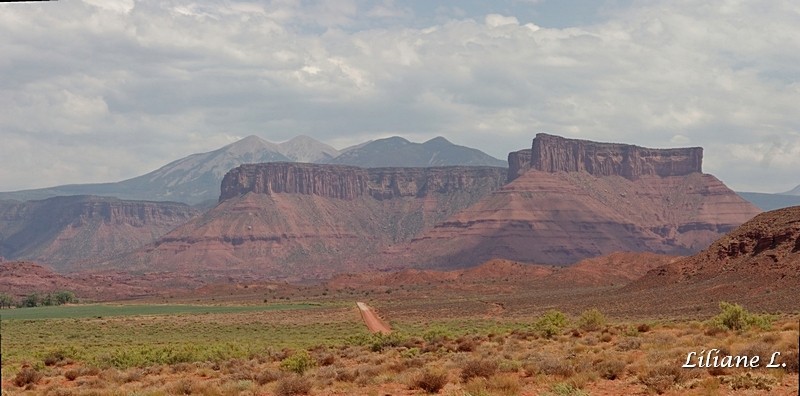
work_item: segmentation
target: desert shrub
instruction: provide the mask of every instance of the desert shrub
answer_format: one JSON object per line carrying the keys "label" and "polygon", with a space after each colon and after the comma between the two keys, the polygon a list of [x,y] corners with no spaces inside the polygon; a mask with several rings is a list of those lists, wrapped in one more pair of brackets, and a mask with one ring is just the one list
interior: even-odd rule
{"label": "desert shrub", "polygon": [[345,368],[340,368],[336,373],[336,380],[343,382],[354,382],[358,376],[358,374],[356,370]]}
{"label": "desert shrub", "polygon": [[323,366],[328,366],[332,365],[335,361],[335,357],[333,354],[327,353],[320,353],[315,357],[315,361],[316,359],[318,365]]}
{"label": "desert shrub", "polygon": [[637,331],[640,333],[645,333],[650,331],[651,330],[651,326],[648,324],[644,323],[637,326]]}
{"label": "desert shrub", "polygon": [[413,389],[420,389],[429,393],[438,393],[448,382],[448,377],[446,371],[439,369],[435,369],[427,368],[422,371],[412,379],[410,386]]}
{"label": "desert shrub", "polygon": [[733,330],[745,330],[754,327],[760,328],[766,330],[771,328],[774,318],[769,315],[760,315],[751,313],[739,304],[732,304],[723,301],[719,303],[721,312],[711,320],[711,326],[721,328]]}
{"label": "desert shrub", "polygon": [[514,372],[518,372],[522,366],[522,362],[518,360],[512,359],[504,359],[499,362],[498,371],[503,372],[509,373]]}
{"label": "desert shrub", "polygon": [[172,384],[170,393],[180,395],[189,395],[193,393],[193,382],[188,379],[183,379]]}
{"label": "desert shrub", "polygon": [[751,357],[755,356],[759,356],[759,360],[762,364],[766,364],[769,360],[774,350],[774,348],[767,344],[763,342],[757,342],[748,345],[739,352],[738,355],[743,355]]}
{"label": "desert shrub", "polygon": [[686,379],[686,370],[680,368],[679,365],[669,364],[660,365],[648,368],[646,371],[638,376],[639,381],[649,389],[659,394],[663,394],[675,385],[683,383]]}
{"label": "desert shrub", "polygon": [[641,346],[641,341],[639,338],[631,337],[624,337],[626,338],[619,339],[616,344],[616,350],[621,351],[629,351],[639,349]]}
{"label": "desert shrub", "polygon": [[474,339],[464,338],[463,337],[457,340],[457,346],[456,350],[459,352],[470,352],[474,351],[477,347],[477,343]]}
{"label": "desert shrub", "polygon": [[799,358],[797,348],[788,352],[783,353],[781,356],[781,361],[786,364],[785,369],[788,373],[799,373],[799,368],[800,362],[798,362]]}
{"label": "desert shrub", "polygon": [[520,394],[521,385],[518,378],[513,375],[499,375],[489,379],[487,383],[487,387],[491,395],[496,395],[511,396]]}
{"label": "desert shrub", "polygon": [[373,334],[370,343],[370,349],[374,352],[379,352],[388,347],[397,347],[403,344],[407,339],[407,337],[401,333],[397,332],[392,333],[388,334],[379,333]]}
{"label": "desert shrub", "polygon": [[461,378],[463,382],[466,382],[473,378],[478,377],[488,378],[494,375],[498,368],[498,362],[495,360],[482,359],[478,360],[471,360],[466,362],[461,372]]}
{"label": "desert shrub", "polygon": [[550,310],[541,315],[534,323],[533,328],[543,337],[550,338],[562,332],[569,322],[566,315],[559,311],[555,310]]}
{"label": "desert shrub", "polygon": [[626,364],[619,360],[603,360],[595,365],[595,369],[600,376],[605,379],[611,380],[615,380],[622,376],[625,372]]}
{"label": "desert shrub", "polygon": [[43,356],[43,361],[46,366],[51,366],[72,363],[74,358],[75,360],[78,355],[78,351],[73,347],[61,347],[61,348],[49,350]]}
{"label": "desert shrub", "polygon": [[523,367],[527,376],[532,376],[538,374],[551,375],[555,375],[568,378],[575,374],[575,367],[567,360],[549,355],[539,355],[533,357],[524,364]]}
{"label": "desert shrub", "polygon": [[564,382],[560,382],[552,385],[549,392],[544,394],[547,396],[584,396],[588,395],[587,393],[574,385],[569,383]]}
{"label": "desert shrub", "polygon": [[427,330],[423,333],[422,337],[426,342],[431,343],[435,343],[445,341],[451,338],[452,334],[449,330],[443,327],[439,326],[435,326]]}
{"label": "desert shrub", "polygon": [[254,375],[255,382],[259,385],[264,385],[276,381],[281,377],[281,373],[273,369],[267,368],[260,371]]}
{"label": "desert shrub", "polygon": [[337,374],[336,368],[329,366],[325,366],[316,370],[314,374],[314,379],[318,385],[323,386],[330,386],[336,378]]}
{"label": "desert shrub", "polygon": [[726,377],[722,377],[722,382],[728,384],[732,390],[748,390],[753,389],[758,390],[771,391],[778,381],[773,376],[754,374],[752,371],[740,374]]}
{"label": "desert shrub", "polygon": [[611,334],[607,333],[605,333],[600,337],[600,341],[603,342],[610,342],[613,338]]}
{"label": "desert shrub", "polygon": [[41,379],[43,375],[35,369],[31,367],[24,367],[15,375],[13,382],[16,386],[21,387],[31,384],[35,384]]}
{"label": "desert shrub", "polygon": [[606,319],[604,315],[596,308],[592,308],[592,309],[584,311],[579,318],[578,323],[579,327],[585,331],[596,331],[601,329],[606,323]]}
{"label": "desert shrub", "polygon": [[302,374],[309,369],[315,366],[316,362],[309,354],[306,350],[302,350],[282,360],[280,364],[281,369],[299,374]]}
{"label": "desert shrub", "polygon": [[275,392],[276,396],[283,396],[306,395],[312,390],[312,383],[307,378],[297,375],[289,375],[278,381],[275,387]]}
{"label": "desert shrub", "polygon": [[76,379],[81,375],[80,371],[74,369],[70,369],[65,372],[64,375],[65,378],[70,381],[74,381]]}

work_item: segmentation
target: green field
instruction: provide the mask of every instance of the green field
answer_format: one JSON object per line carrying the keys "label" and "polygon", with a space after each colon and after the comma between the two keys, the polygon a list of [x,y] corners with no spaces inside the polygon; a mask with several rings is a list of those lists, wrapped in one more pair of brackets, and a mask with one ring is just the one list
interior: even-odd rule
{"label": "green field", "polygon": [[294,310],[314,308],[320,306],[316,304],[280,304],[235,306],[213,305],[137,305],[92,304],[88,305],[55,306],[0,310],[0,317],[4,320],[29,319],[58,319],[81,318],[97,318],[121,316],[152,315],[195,314],[228,313],[280,310]]}
{"label": "green field", "polygon": [[273,353],[284,348],[307,348],[315,346],[341,344],[351,335],[366,334],[366,330],[354,306],[338,304],[306,304],[289,304],[224,306],[179,305],[117,305],[105,304],[18,309],[2,311],[2,340],[3,370],[13,370],[25,363],[40,367],[47,356],[57,354],[94,366],[123,368],[200,361],[217,361]]}

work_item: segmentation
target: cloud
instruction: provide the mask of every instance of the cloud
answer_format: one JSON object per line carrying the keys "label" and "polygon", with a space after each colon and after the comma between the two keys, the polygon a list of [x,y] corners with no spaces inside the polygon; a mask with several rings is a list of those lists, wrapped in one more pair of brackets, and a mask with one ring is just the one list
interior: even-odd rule
{"label": "cloud", "polygon": [[[4,142],[0,148],[5,165],[0,174],[0,191],[68,183],[110,181],[142,174],[181,156],[211,150],[229,142],[229,136],[258,135],[277,142],[302,133],[341,146],[398,133],[421,140],[441,135],[504,159],[507,152],[528,146],[534,134],[542,131],[595,140],[628,142],[645,146],[704,145],[707,170],[737,189],[784,192],[798,183],[800,123],[794,115],[800,98],[797,5],[791,1],[771,3],[667,1],[647,2],[611,13],[606,20],[572,28],[547,28],[547,21],[532,21],[503,9],[478,15],[443,4],[429,20],[419,20],[424,13],[392,1],[300,1],[222,2],[177,0],[100,2],[88,0],[8,7],[0,15],[0,74],[0,132]],[[34,163],[24,160],[38,154],[53,161]]]}

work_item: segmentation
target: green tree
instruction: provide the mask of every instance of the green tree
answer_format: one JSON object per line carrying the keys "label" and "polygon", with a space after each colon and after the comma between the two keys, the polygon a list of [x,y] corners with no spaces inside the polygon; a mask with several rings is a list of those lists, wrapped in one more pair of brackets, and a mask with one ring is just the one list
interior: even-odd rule
{"label": "green tree", "polygon": [[15,303],[13,297],[5,293],[0,293],[0,309],[7,307],[9,308]]}
{"label": "green tree", "polygon": [[37,293],[32,293],[27,296],[22,300],[21,305],[23,307],[36,307],[40,305],[41,299]]}
{"label": "green tree", "polygon": [[74,293],[70,291],[60,291],[55,293],[55,297],[54,295],[56,305],[61,305],[69,303],[73,303],[77,302],[77,298],[76,298]]}

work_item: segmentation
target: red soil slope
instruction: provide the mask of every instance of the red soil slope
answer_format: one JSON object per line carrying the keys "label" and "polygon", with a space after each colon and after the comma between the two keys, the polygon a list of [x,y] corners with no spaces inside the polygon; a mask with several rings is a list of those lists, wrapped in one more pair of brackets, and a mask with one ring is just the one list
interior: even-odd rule
{"label": "red soil slope", "polygon": [[642,278],[626,287],[622,293],[647,293],[659,296],[660,301],[716,301],[723,300],[738,301],[765,308],[785,310],[798,310],[797,297],[800,293],[800,207],[796,206],[763,213],[724,236],[698,254],[678,260],[650,271]]}

